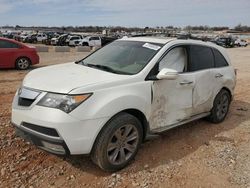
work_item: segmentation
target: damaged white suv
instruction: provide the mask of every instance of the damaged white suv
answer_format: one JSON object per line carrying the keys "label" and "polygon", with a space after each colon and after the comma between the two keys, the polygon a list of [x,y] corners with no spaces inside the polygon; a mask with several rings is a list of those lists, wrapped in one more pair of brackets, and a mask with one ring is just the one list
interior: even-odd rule
{"label": "damaged white suv", "polygon": [[51,66],[34,70],[29,73],[23,81],[22,86],[17,92],[13,100],[12,115],[12,120],[18,134],[26,138],[39,147],[52,153],[65,155],[90,154],[92,160],[104,170],[113,171],[123,168],[134,158],[142,141],[147,137],[200,118],[207,117],[211,122],[216,123],[222,122],[227,115],[235,86],[235,72],[224,49],[212,43],[190,40],[164,39],[150,38],[128,38],[118,40],[102,48],[80,61],[76,62]]}

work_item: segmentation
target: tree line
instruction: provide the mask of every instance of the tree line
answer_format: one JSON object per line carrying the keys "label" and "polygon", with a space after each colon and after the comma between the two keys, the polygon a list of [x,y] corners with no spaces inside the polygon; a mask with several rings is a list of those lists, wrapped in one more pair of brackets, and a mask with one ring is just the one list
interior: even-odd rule
{"label": "tree line", "polygon": [[[99,33],[103,31],[103,30],[107,30],[111,32],[122,32],[120,31],[129,32],[140,32],[155,31],[160,30],[158,31],[171,30],[178,30],[183,29],[180,27],[168,26],[162,27],[164,26],[158,27],[160,26],[154,27],[143,27],[145,28],[137,27],[133,27],[113,26],[69,26],[55,27],[35,26],[28,27],[24,26],[17,25],[15,26],[3,26],[2,29],[7,28],[12,28],[16,30],[29,30],[27,29],[34,30],[54,31],[67,32],[92,32]],[[202,31],[216,31],[229,30],[237,32],[250,32],[250,26],[238,24],[238,25],[231,29],[229,27],[225,26],[216,26],[212,27],[207,25],[193,26],[189,25],[183,28],[185,30],[189,31],[193,31],[197,30]]]}

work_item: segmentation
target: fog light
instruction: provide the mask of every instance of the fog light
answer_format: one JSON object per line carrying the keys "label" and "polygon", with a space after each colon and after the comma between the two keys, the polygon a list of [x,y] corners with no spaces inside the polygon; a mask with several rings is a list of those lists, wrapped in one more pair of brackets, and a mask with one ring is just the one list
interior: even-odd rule
{"label": "fog light", "polygon": [[65,154],[65,150],[64,150],[63,146],[56,144],[50,143],[45,141],[41,141],[44,147],[54,151],[57,152],[64,154]]}

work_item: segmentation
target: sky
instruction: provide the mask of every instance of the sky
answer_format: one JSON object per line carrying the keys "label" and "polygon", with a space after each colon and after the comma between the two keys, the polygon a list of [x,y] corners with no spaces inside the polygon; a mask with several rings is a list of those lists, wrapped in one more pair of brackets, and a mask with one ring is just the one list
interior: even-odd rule
{"label": "sky", "polygon": [[228,26],[233,27],[239,24],[250,26],[250,0],[0,0],[0,25],[4,25],[39,26],[85,26],[89,25],[98,26],[106,26],[147,27],[165,26],[174,25],[172,26],[183,27],[189,25]]}

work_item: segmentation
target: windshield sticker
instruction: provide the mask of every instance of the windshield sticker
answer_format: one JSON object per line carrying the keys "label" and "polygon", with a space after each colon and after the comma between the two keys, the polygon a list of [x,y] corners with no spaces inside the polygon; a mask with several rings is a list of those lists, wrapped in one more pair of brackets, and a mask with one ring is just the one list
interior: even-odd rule
{"label": "windshield sticker", "polygon": [[154,50],[156,51],[160,49],[161,47],[153,44],[147,43],[146,42],[143,46],[143,47]]}

